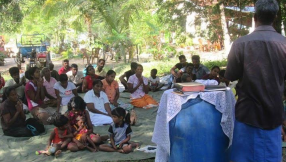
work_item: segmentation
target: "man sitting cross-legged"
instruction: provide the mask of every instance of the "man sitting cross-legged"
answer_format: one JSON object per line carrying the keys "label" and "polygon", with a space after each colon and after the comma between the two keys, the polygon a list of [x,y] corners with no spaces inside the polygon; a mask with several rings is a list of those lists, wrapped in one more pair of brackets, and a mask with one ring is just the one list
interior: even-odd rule
{"label": "man sitting cross-legged", "polygon": [[[130,76],[135,74],[136,68],[137,68],[137,64],[136,62],[132,62],[131,65],[131,69],[127,71],[122,75],[121,75],[119,79],[121,83],[122,83],[125,88],[126,89],[122,92],[128,92],[128,86],[127,82]],[[126,81],[125,79],[126,76]]]}

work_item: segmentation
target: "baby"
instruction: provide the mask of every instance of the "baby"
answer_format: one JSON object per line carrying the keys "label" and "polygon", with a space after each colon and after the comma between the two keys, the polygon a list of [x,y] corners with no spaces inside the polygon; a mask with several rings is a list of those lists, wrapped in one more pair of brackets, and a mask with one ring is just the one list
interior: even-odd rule
{"label": "baby", "polygon": [[[75,130],[74,135],[74,139],[72,140],[76,140],[80,142],[85,146],[86,146],[86,148],[93,152],[96,152],[97,150],[96,146],[95,145],[89,135],[87,135],[88,130],[87,129],[86,125],[85,124],[85,118],[83,116],[79,116],[76,118],[77,122],[76,125],[74,127]],[[91,147],[89,145],[90,143]]]}

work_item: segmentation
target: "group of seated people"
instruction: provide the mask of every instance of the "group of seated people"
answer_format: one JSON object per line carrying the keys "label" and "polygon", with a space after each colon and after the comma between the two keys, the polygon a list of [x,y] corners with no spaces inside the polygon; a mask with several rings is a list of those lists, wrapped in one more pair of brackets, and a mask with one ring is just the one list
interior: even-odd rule
{"label": "group of seated people", "polygon": [[[81,139],[77,134],[81,132],[82,126],[77,125],[78,129],[76,129],[72,132],[72,136],[65,130],[67,123],[75,125],[80,121],[85,124],[90,136],[89,142],[93,141],[94,144],[101,143],[102,138],[96,134],[91,135],[93,126],[111,124],[109,131],[115,133],[117,126],[112,124],[117,122],[121,125],[128,122],[124,109],[123,114],[118,101],[120,95],[118,82],[114,80],[117,72],[110,70],[106,73],[103,69],[105,61],[100,59],[96,69],[92,66],[87,66],[85,75],[78,71],[78,67],[75,63],[69,66],[69,60],[63,60],[63,67],[59,70],[57,79],[51,76],[54,75],[53,64],[50,64],[52,67],[40,69],[36,67],[31,67],[26,71],[24,76],[20,74],[19,68],[15,67],[10,68],[9,72],[12,78],[5,83],[1,81],[4,85],[2,89],[3,99],[0,108],[1,125],[4,135],[18,137],[28,137],[36,135],[28,126],[25,113],[30,112],[33,118],[40,124],[54,124],[57,128],[52,133],[51,137],[58,139],[58,135],[65,139],[70,138],[72,141],[61,141],[59,147],[55,150],[60,150],[64,147],[74,151],[88,147],[80,144],[71,138]],[[152,97],[147,94],[149,90],[148,79],[142,76],[143,66],[136,63],[135,73],[131,75],[127,82],[128,88],[131,93],[131,105],[143,108],[149,108],[159,105]],[[117,151],[120,147],[120,151],[126,153],[136,145],[127,142],[131,139],[126,140],[121,133],[121,137],[114,137],[111,148],[107,145],[100,150],[113,151]],[[131,128],[127,123],[126,128],[126,138],[131,134]],[[90,151],[95,151],[100,147],[95,147],[92,143]],[[85,117],[75,118],[79,113],[85,115]],[[79,95],[79,93],[85,93],[83,99]],[[121,119],[114,120],[115,116]],[[63,116],[67,117],[68,123]],[[88,139],[85,135],[84,139]],[[121,139],[121,143],[117,142]],[[67,145],[67,143],[75,142]],[[111,109],[111,104],[114,109]]]}
{"label": "group of seated people", "polygon": [[191,82],[199,79],[204,80],[215,80],[217,81],[219,85],[223,85],[227,86],[229,85],[229,81],[224,77],[225,70],[220,70],[220,67],[216,66],[212,67],[211,71],[205,66],[200,63],[200,57],[197,55],[193,55],[192,58],[192,63],[188,63],[186,57],[183,55],[179,56],[179,61],[175,66],[171,68],[170,72],[172,74],[168,84],[170,89],[174,83],[178,83]]}
{"label": "group of seated people", "polygon": [[[63,60],[63,65],[58,72],[53,69],[54,65],[50,63],[48,68],[44,68],[40,71],[38,67],[31,67],[26,71],[24,76],[20,75],[19,68],[15,67],[10,68],[9,72],[12,78],[6,82],[0,78],[1,93],[3,98],[0,110],[1,123],[4,135],[18,137],[27,137],[36,135],[27,125],[25,113],[30,112],[33,117],[41,124],[53,124],[57,127],[52,132],[51,138],[57,138],[59,144],[54,149],[59,151],[65,148],[74,151],[86,148],[92,151],[96,151],[99,149],[105,151],[118,151],[128,153],[137,145],[129,142],[130,138],[131,129],[129,124],[130,120],[122,109],[119,100],[120,95],[118,82],[114,80],[116,76],[116,72],[112,70],[104,72],[105,60],[100,59],[95,69],[92,65],[87,66],[85,75],[79,70],[76,64],[69,65],[69,60]],[[135,107],[147,109],[158,106],[157,101],[152,98],[148,93],[150,91],[158,91],[164,86],[157,75],[157,69],[151,69],[151,75],[148,79],[142,75],[143,70],[143,66],[137,63],[131,62],[131,69],[118,78],[125,88],[124,92],[130,92],[130,103]],[[180,62],[170,69],[173,77],[173,83],[180,82],[189,82],[196,79],[213,79],[226,84],[229,82],[223,78],[223,73],[218,66],[214,66],[210,71],[200,63],[200,58],[196,55],[192,57],[192,63],[188,63],[184,55],[179,57]],[[118,137],[115,135],[111,141],[111,145],[94,146],[109,138],[93,133],[93,126],[110,125],[109,132],[113,133],[116,131],[118,124],[124,126],[126,133],[124,137]],[[46,152],[54,146],[47,146],[47,149],[41,152]],[[79,97],[79,93],[85,93],[83,98]],[[70,125],[71,130],[67,129],[67,125]],[[82,145],[87,142],[91,145]],[[54,139],[49,139],[50,143]],[[66,139],[64,141],[59,139]],[[127,123],[125,127],[124,123]]]}

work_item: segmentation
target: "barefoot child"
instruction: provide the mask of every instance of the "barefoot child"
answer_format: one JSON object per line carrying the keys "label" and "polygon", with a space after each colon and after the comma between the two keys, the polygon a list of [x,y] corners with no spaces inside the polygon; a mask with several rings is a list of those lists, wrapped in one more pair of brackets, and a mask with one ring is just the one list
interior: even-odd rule
{"label": "barefoot child", "polygon": [[[73,134],[74,134],[76,138],[78,136],[75,134],[79,133],[80,135],[80,130],[82,129],[79,129],[80,125],[78,118],[78,117],[82,117],[85,119],[81,121],[79,121],[84,123],[85,129],[87,130],[85,133],[87,137],[88,135],[95,145],[97,145],[104,141],[108,139],[108,136],[101,136],[98,134],[93,133],[93,125],[92,125],[88,111],[86,109],[86,104],[82,98],[78,96],[77,96],[73,98],[72,98],[68,104],[68,111],[66,114],[67,118],[68,116],[70,126]],[[76,151],[85,149],[87,147],[78,140],[73,140],[73,142],[69,143],[68,148],[68,150],[75,152]]]}
{"label": "barefoot child", "polygon": [[160,84],[160,80],[159,77],[155,76],[157,75],[157,69],[152,69],[151,71],[151,75],[148,80],[149,84],[149,88],[151,92],[152,91],[154,92],[160,90],[164,85],[165,84]]}
{"label": "barefoot child", "polygon": [[111,111],[113,122],[110,126],[108,131],[110,134],[110,139],[111,143],[109,144],[104,144],[99,146],[100,151],[113,152],[128,153],[132,152],[134,148],[139,147],[139,143],[130,142],[132,132],[129,122],[130,124],[130,113],[126,114],[126,112],[123,108],[119,107]]}
{"label": "barefoot child", "polygon": [[[82,116],[78,116],[76,120],[77,120],[76,125],[74,125],[74,128],[75,130],[74,134],[75,138],[74,136],[73,140],[76,144],[78,140],[80,142],[88,149],[92,152],[94,152],[98,151],[94,143],[90,137],[91,136],[87,135],[88,130],[86,125],[85,124],[85,118]],[[92,147],[88,146],[91,145]],[[75,141],[76,139],[77,141]]]}
{"label": "barefoot child", "polygon": [[49,155],[54,154],[55,156],[59,156],[59,155],[63,149],[65,149],[73,136],[71,132],[68,128],[68,118],[63,115],[62,115],[55,119],[54,124],[56,127],[51,133],[48,142],[46,149],[47,150],[41,151],[37,151],[36,154],[45,154]]}

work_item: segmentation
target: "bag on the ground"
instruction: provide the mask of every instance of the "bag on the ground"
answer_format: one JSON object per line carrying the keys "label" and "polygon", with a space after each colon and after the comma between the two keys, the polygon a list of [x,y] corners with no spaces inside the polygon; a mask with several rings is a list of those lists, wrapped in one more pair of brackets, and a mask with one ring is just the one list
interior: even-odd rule
{"label": "bag on the ground", "polygon": [[36,119],[34,118],[30,118],[26,120],[26,125],[27,129],[29,129],[32,133],[34,135],[38,135],[44,132],[45,132],[45,128],[43,124],[42,124]]}

